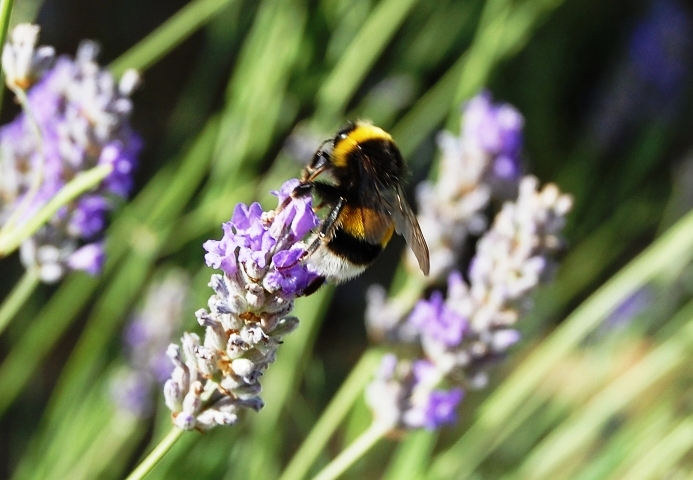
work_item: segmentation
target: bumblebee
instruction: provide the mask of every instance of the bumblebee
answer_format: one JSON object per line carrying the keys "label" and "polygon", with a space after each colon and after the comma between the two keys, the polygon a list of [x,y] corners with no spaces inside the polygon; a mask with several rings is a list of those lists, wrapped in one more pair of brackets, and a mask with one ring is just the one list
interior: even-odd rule
{"label": "bumblebee", "polygon": [[[417,220],[405,198],[403,190],[403,178],[406,173],[406,163],[389,133],[365,121],[357,121],[338,132],[334,138],[324,141],[302,173],[301,183],[292,192],[293,197],[317,193],[321,200],[315,210],[328,209],[314,236],[310,241],[302,258],[321,277],[315,289],[327,279],[336,283],[342,282],[361,274],[381,253],[395,232],[403,236],[415,255],[424,274],[429,274],[429,251]],[[317,181],[320,175],[329,178],[329,182]]]}

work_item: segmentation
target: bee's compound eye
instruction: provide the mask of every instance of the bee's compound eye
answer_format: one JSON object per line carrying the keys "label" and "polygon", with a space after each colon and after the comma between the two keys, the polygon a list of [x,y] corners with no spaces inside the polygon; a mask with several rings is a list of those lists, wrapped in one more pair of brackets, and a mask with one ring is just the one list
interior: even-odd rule
{"label": "bee's compound eye", "polygon": [[337,144],[344,140],[348,137],[348,132],[339,132],[334,139],[333,144],[333,146],[337,147]]}

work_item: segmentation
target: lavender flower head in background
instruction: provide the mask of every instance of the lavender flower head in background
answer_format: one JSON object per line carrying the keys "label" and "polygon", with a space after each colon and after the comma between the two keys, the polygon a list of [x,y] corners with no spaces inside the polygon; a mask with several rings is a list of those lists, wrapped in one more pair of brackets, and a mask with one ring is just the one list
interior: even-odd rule
{"label": "lavender flower head in background", "polygon": [[628,137],[634,135],[643,122],[655,120],[670,120],[686,102],[680,101],[686,89],[685,77],[691,72],[693,54],[692,15],[690,4],[676,0],[652,0],[643,17],[638,20],[634,28],[627,36],[627,50],[619,61],[615,62],[607,80],[598,90],[594,104],[588,113],[586,121],[593,146],[598,150],[607,151],[617,146]]}
{"label": "lavender flower head in background", "polygon": [[157,385],[163,385],[170,376],[173,368],[165,352],[168,345],[179,332],[182,323],[184,309],[188,295],[189,280],[184,270],[169,270],[161,280],[152,284],[147,291],[143,308],[133,315],[124,332],[124,353],[127,360],[127,366],[116,373],[110,387],[111,396],[117,405],[142,419],[152,414],[154,403],[153,394]]}
{"label": "lavender flower head in background", "polygon": [[[489,224],[485,212],[492,198],[508,199],[516,195],[518,182],[521,176],[521,160],[523,117],[513,106],[503,103],[493,103],[490,92],[483,91],[464,105],[461,132],[459,137],[443,131],[437,138],[442,153],[437,181],[423,181],[417,188],[418,212],[417,218],[430,250],[431,272],[424,282],[431,284],[444,280],[448,273],[456,268],[469,234],[481,234]],[[369,289],[366,322],[370,336],[376,339],[388,338],[397,341],[411,339],[412,329],[402,323],[411,306],[410,300],[387,299],[385,288],[375,284]],[[410,272],[418,272],[418,264],[413,254],[408,251],[407,262]]]}
{"label": "lavender flower head in background", "polygon": [[419,300],[406,321],[419,338],[423,357],[415,360],[386,357],[367,393],[367,400],[377,421],[388,422],[392,428],[435,428],[455,421],[454,411],[461,400],[464,389],[484,387],[487,382],[487,367],[504,356],[506,350],[521,338],[514,326],[523,313],[524,300],[550,272],[550,255],[562,246],[560,235],[572,203],[570,196],[561,194],[556,186],[550,184],[539,190],[536,178],[527,175],[520,183],[517,201],[505,203],[490,229],[480,239],[469,269],[467,283],[459,272],[449,274],[447,296],[435,291],[428,300]]}
{"label": "lavender flower head in background", "polygon": [[[468,233],[481,233],[488,224],[483,212],[493,194],[507,195],[499,189],[509,190],[512,195],[521,172],[520,157],[522,142],[523,117],[515,108],[507,104],[494,104],[489,92],[481,92],[464,106],[461,135],[456,137],[447,132],[440,133],[438,141],[442,154],[438,178],[435,182],[429,181],[422,182],[417,189],[417,197],[419,208],[418,221],[425,235],[431,254],[431,279],[442,279],[456,264]],[[409,263],[415,265],[414,259],[409,257]]]}
{"label": "lavender flower head in background", "polygon": [[[46,69],[50,53],[43,47],[31,54],[38,28],[21,24],[15,30],[3,53],[3,67],[11,86],[29,85],[33,80],[43,75],[27,92],[27,112],[21,113],[14,121],[0,129],[0,226],[24,223],[52,198],[62,187],[79,173],[104,164],[112,166],[113,171],[99,186],[64,207],[44,226],[21,246],[21,259],[26,268],[35,268],[44,282],[56,282],[69,270],[82,270],[94,275],[100,271],[104,258],[101,238],[105,227],[107,213],[114,208],[116,202],[129,194],[133,183],[132,175],[141,146],[141,141],[128,124],[133,105],[129,97],[137,83],[138,75],[130,70],[117,82],[110,73],[95,63],[99,46],[86,40],[79,47],[75,59],[64,56],[58,58],[52,68]],[[34,38],[22,38],[21,31]]]}
{"label": "lavender flower head in background", "polygon": [[223,224],[224,235],[220,241],[210,240],[204,244],[207,264],[223,273],[212,275],[210,285],[214,291],[208,302],[209,310],[200,309],[196,313],[197,320],[205,329],[204,342],[195,333],[184,333],[180,347],[172,343],[167,352],[176,367],[165,385],[164,394],[175,425],[182,429],[208,429],[218,425],[235,424],[241,409],[248,408],[258,411],[262,407],[260,378],[266,368],[275,361],[277,349],[283,337],[298,327],[298,318],[289,315],[294,301],[318,277],[298,261],[306,245],[301,241],[319,222],[312,208],[312,200],[309,196],[288,201],[290,194],[300,181],[295,179],[286,182],[276,194],[281,208],[264,212],[258,203],[237,205],[230,222]]}

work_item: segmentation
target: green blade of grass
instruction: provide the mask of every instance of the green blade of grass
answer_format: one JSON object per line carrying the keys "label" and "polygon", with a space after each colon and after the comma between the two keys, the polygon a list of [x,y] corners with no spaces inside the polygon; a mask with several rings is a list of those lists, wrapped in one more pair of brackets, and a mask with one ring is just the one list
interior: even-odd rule
{"label": "green blade of grass", "polygon": [[673,265],[680,265],[689,261],[693,252],[693,211],[682,219],[610,280],[571,314],[559,328],[517,368],[515,372],[497,389],[484,405],[475,424],[455,445],[440,455],[434,463],[432,473],[433,478],[448,478],[452,475],[462,477],[469,475],[486,456],[498,435],[513,418],[522,405],[532,397],[532,393],[549,369],[584,339],[587,334],[621,303],[643,285]]}
{"label": "green blade of grass", "polygon": [[161,58],[216,15],[234,0],[195,0],[183,8],[159,27],[113,62],[109,67],[115,76],[119,77],[128,69],[145,70]]}

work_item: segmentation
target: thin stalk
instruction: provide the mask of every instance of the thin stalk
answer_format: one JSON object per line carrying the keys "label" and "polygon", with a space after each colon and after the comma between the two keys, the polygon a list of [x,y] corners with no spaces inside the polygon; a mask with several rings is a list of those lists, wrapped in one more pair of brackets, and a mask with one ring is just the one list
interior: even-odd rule
{"label": "thin stalk", "polygon": [[[0,46],[4,46],[10,21],[11,14],[14,2],[14,0],[0,0]],[[2,78],[4,79],[4,74]]]}
{"label": "thin stalk", "polygon": [[43,182],[43,175],[45,159],[41,129],[30,105],[25,91],[17,86],[7,85],[15,95],[25,114],[35,142],[36,150],[38,154],[38,163],[32,166],[33,173],[30,188],[19,203],[19,205],[13,212],[0,230],[0,235],[12,229],[15,223],[30,206],[40,189]]}
{"label": "thin stalk", "polygon": [[364,432],[348,447],[320,472],[314,478],[314,480],[333,480],[343,473],[355,462],[374,445],[383,438],[386,433],[391,430],[390,425],[383,422],[375,422]]}
{"label": "thin stalk", "polygon": [[8,324],[31,295],[39,283],[39,276],[36,269],[30,268],[25,271],[21,279],[14,287],[10,293],[5,299],[0,307],[0,335],[4,331]]}
{"label": "thin stalk", "polygon": [[[9,27],[9,23],[13,4],[13,0],[0,0],[0,47],[4,48],[6,38]],[[5,82],[5,76],[4,71],[0,67],[0,105],[3,105],[5,90],[1,87]]]}
{"label": "thin stalk", "polygon": [[171,430],[147,456],[131,474],[125,480],[142,480],[155,466],[171,448],[184,431],[174,426]]}
{"label": "thin stalk", "polygon": [[314,118],[320,121],[331,120],[333,116],[342,112],[361,84],[369,71],[416,4],[416,0],[386,0],[379,3],[370,14],[368,19],[344,53],[317,94],[318,112]]}
{"label": "thin stalk", "polygon": [[110,165],[100,165],[85,172],[79,174],[67,184],[61,188],[61,190],[29,220],[25,223],[10,231],[0,236],[0,258],[6,256],[15,250],[23,241],[31,236],[51,218],[54,216],[59,209],[85,192],[96,186],[112,172],[113,167]]}
{"label": "thin stalk", "polygon": [[74,480],[82,479],[97,478],[103,471],[121,452],[122,447],[124,443],[133,440],[131,437],[136,430],[136,422],[131,418],[126,419],[125,421],[121,418],[113,418],[110,423],[98,437],[94,439],[90,446],[81,457],[82,461],[64,477]]}
{"label": "thin stalk", "polygon": [[113,62],[109,67],[115,76],[120,76],[129,68],[134,68],[138,70],[145,70],[160,59],[198,29],[217,15],[221,9],[230,4],[233,0],[196,0],[187,5],[170,18],[163,24]]}
{"label": "thin stalk", "polygon": [[354,403],[360,396],[365,385],[369,381],[376,366],[381,357],[381,352],[374,350],[368,350],[361,358],[348,377],[343,383],[303,443],[293,457],[281,476],[279,480],[299,480],[304,478],[309,469],[325,446]]}

